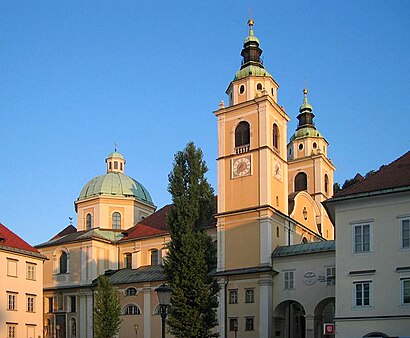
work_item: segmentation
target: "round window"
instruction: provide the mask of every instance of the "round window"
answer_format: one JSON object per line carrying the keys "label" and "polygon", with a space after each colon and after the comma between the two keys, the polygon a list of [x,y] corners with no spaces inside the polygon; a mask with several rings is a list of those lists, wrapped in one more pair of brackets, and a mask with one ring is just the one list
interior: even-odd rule
{"label": "round window", "polygon": [[241,85],[239,89],[239,93],[242,94],[245,92],[245,86],[243,85]]}
{"label": "round window", "polygon": [[302,143],[300,143],[298,147],[299,151],[302,151],[304,147]]}

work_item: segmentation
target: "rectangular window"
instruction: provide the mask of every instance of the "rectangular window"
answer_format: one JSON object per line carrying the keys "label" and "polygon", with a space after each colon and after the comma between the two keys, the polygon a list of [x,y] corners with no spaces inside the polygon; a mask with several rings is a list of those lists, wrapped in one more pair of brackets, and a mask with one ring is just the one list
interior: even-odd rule
{"label": "rectangular window", "polygon": [[371,289],[372,283],[371,281],[367,281],[365,282],[357,282],[353,283],[354,287],[354,306],[357,307],[366,307],[371,306]]}
{"label": "rectangular window", "polygon": [[401,283],[402,305],[410,305],[410,278],[403,278],[402,280],[401,278]]}
{"label": "rectangular window", "polygon": [[245,320],[245,330],[248,331],[254,331],[254,317],[246,317]]}
{"label": "rectangular window", "polygon": [[17,293],[14,293],[8,292],[7,295],[8,302],[7,307],[7,309],[13,311],[17,310]]}
{"label": "rectangular window", "polygon": [[36,265],[32,263],[27,263],[26,266],[26,279],[31,280],[35,280],[36,278],[36,273],[35,275],[36,269]]}
{"label": "rectangular window", "polygon": [[53,313],[54,311],[54,298],[52,297],[47,297],[48,301],[48,313]]}
{"label": "rectangular window", "polygon": [[238,302],[238,290],[229,290],[229,303],[232,304],[237,304]]}
{"label": "rectangular window", "polygon": [[229,321],[229,325],[230,331],[238,331],[238,318],[230,318]]}
{"label": "rectangular window", "polygon": [[400,222],[401,232],[400,230],[401,236],[401,248],[404,249],[409,249],[410,247],[410,218],[405,218],[407,219],[401,219]]}
{"label": "rectangular window", "polygon": [[354,239],[353,237],[354,245],[354,253],[359,253],[370,252],[371,241],[370,234],[370,224],[361,224],[359,225],[355,225],[353,226],[354,234]]}
{"label": "rectangular window", "polygon": [[8,258],[7,261],[7,276],[13,277],[17,277],[17,266],[18,260]]}
{"label": "rectangular window", "polygon": [[70,296],[70,312],[75,313],[76,311],[76,296]]}
{"label": "rectangular window", "polygon": [[335,278],[336,270],[334,266],[332,267],[327,267],[326,270],[326,281],[327,285],[334,285],[335,283]]}
{"label": "rectangular window", "polygon": [[132,254],[130,253],[126,253],[124,256],[124,267],[128,269],[131,269],[132,267]]}
{"label": "rectangular window", "polygon": [[284,276],[284,289],[293,289],[294,287],[294,271],[285,271]]}
{"label": "rectangular window", "polygon": [[29,312],[35,312],[35,296],[33,295],[27,295],[27,306],[26,311]]}
{"label": "rectangular window", "polygon": [[150,251],[150,255],[151,265],[159,265],[159,251],[155,249]]}
{"label": "rectangular window", "polygon": [[7,324],[7,338],[16,338],[17,336],[17,325],[15,324]]}
{"label": "rectangular window", "polygon": [[254,289],[246,289],[245,292],[245,302],[248,303],[254,303]]}

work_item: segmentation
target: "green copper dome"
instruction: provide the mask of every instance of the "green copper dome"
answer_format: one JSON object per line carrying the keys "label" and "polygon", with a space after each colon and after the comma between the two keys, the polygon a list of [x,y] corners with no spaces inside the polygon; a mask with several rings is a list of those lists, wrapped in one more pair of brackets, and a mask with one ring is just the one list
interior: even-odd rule
{"label": "green copper dome", "polygon": [[298,129],[295,133],[290,139],[290,141],[294,141],[292,140],[308,137],[314,137],[323,138],[323,137],[319,131],[316,128],[312,127],[303,127],[299,129]]}
{"label": "green copper dome", "polygon": [[272,75],[264,68],[260,68],[262,67],[251,65],[246,66],[248,67],[243,68],[236,72],[234,79],[234,80],[238,80],[246,77],[251,75],[254,76],[267,76],[272,77]]}
{"label": "green copper dome", "polygon": [[150,194],[142,184],[130,177],[124,174],[124,171],[126,162],[122,154],[118,153],[115,148],[115,151],[109,154],[105,161],[107,165],[107,174],[96,177],[92,179],[83,187],[77,200],[77,201],[101,195],[108,196],[132,197],[153,205],[153,204]]}
{"label": "green copper dome", "polygon": [[149,204],[153,204],[150,194],[142,184],[130,177],[118,172],[110,172],[104,175],[98,176],[92,179],[83,187],[77,200],[85,199],[91,197],[105,195],[111,196],[134,197]]}

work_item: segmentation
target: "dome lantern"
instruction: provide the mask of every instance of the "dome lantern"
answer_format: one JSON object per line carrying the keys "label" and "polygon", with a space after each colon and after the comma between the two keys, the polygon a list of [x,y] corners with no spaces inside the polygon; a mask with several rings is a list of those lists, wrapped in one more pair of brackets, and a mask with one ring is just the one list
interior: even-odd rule
{"label": "dome lantern", "polygon": [[107,173],[124,173],[125,164],[126,162],[122,154],[118,153],[115,148],[115,151],[109,154],[106,159],[105,161],[107,164]]}

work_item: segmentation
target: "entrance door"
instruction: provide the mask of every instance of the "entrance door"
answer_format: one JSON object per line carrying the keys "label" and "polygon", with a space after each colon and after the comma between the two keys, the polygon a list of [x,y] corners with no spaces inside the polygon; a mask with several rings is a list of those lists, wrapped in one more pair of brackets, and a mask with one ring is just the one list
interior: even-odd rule
{"label": "entrance door", "polygon": [[64,314],[60,314],[56,315],[56,338],[66,338],[66,315]]}

